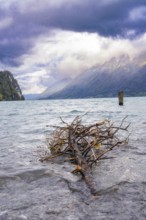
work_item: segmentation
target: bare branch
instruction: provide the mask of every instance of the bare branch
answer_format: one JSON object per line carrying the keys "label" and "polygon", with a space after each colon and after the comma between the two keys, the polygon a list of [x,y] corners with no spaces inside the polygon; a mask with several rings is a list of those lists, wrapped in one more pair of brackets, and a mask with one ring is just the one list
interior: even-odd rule
{"label": "bare branch", "polygon": [[126,143],[127,143],[129,136],[122,140],[119,136],[119,131],[123,132],[123,131],[127,132],[130,124],[125,124],[125,120],[127,116],[122,120],[119,126],[115,126],[111,121],[106,119],[100,122],[95,122],[97,123],[88,126],[82,124],[82,117],[76,116],[74,120],[69,124],[65,122],[62,118],[60,118],[63,125],[63,127],[59,126],[54,126],[54,130],[50,136],[48,140],[48,147],[50,150],[51,154],[46,156],[46,157],[41,159],[41,161],[49,160],[59,156],[66,156],[66,161],[75,162],[76,168],[73,173],[79,172],[84,178],[92,193],[94,194],[96,193],[96,189],[91,170],[91,167],[107,153],[117,147]]}

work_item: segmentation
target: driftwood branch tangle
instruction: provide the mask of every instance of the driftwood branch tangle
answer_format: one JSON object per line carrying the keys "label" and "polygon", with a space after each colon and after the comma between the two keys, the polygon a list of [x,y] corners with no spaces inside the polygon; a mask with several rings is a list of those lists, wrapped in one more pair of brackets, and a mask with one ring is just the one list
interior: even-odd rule
{"label": "driftwood branch tangle", "polygon": [[97,189],[96,184],[93,178],[92,171],[92,166],[98,162],[106,153],[110,151],[114,148],[124,144],[128,142],[128,138],[120,138],[120,130],[123,135],[123,132],[128,131],[129,124],[124,126],[126,117],[124,118],[119,126],[115,126],[110,120],[106,120],[90,125],[82,125],[82,117],[77,116],[70,124],[66,123],[61,117],[62,126],[54,126],[55,129],[48,139],[48,146],[50,150],[50,155],[41,158],[41,161],[49,160],[62,155],[66,157],[70,161],[76,165],[76,169],[71,172],[74,173],[80,173],[83,177],[86,183],[90,189],[92,194],[96,195]]}

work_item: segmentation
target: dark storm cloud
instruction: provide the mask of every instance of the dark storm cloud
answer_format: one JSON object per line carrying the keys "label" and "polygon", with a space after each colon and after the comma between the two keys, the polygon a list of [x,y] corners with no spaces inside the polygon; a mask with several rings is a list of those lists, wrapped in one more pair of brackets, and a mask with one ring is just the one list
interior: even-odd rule
{"label": "dark storm cloud", "polygon": [[[34,38],[41,34],[43,34],[43,27],[41,27],[39,23],[35,23],[32,19],[28,20],[27,15],[27,14],[22,14],[20,13],[18,8],[14,7],[12,7],[6,11],[1,10],[0,8],[0,15],[1,13],[0,20],[0,61],[5,64],[8,64],[13,66],[17,66],[21,64],[19,61],[19,57],[24,54],[29,53],[30,49],[31,49],[35,42]],[[6,26],[7,27],[3,27],[3,24],[7,18],[11,18],[12,20],[11,24]],[[28,11],[28,17],[30,17],[30,15]]]}
{"label": "dark storm cloud", "polygon": [[125,32],[129,30],[134,30],[136,34],[141,34],[146,31],[146,19],[139,19],[131,20],[129,16],[131,11],[134,9],[142,7],[146,7],[146,3],[145,0],[126,0],[108,1],[108,4],[103,4],[98,1],[94,0],[85,0],[77,4],[71,5],[69,2],[54,10],[54,9],[51,10],[48,18],[48,26],[56,27],[64,29],[77,31],[81,32],[83,31],[92,32],[96,32],[103,36],[109,37],[110,36],[114,37],[119,36],[123,37]]}
{"label": "dark storm cloud", "polygon": [[145,0],[115,0],[111,1],[107,0],[108,4],[103,3],[99,3],[99,1],[95,0],[87,0],[81,1],[81,0],[77,2],[75,1],[68,1],[63,3],[59,6],[50,6],[49,4],[45,7],[30,13],[27,11],[23,15],[19,15],[19,21],[25,22],[32,25],[36,26],[40,29],[44,27],[49,29],[52,28],[59,28],[65,30],[69,30],[83,32],[96,32],[103,36],[113,36],[111,37],[121,36],[123,37],[125,31],[131,30],[135,31],[135,34],[141,34],[146,31],[146,13],[145,15],[145,19],[140,19],[130,20],[130,13],[134,9],[139,8],[146,7],[146,3]]}
{"label": "dark storm cloud", "polygon": [[[75,31],[82,32],[95,32],[103,36],[108,37],[128,37],[127,33],[129,30],[134,32],[134,37],[145,32],[146,30],[146,14],[143,14],[143,18],[131,19],[130,17],[130,13],[137,8],[140,10],[146,6],[146,0],[109,0],[105,1],[90,0],[66,1],[62,1],[62,4],[58,5],[56,0],[54,4],[50,4],[49,1],[45,1],[40,4],[34,3],[36,10],[33,10],[33,5],[29,5],[31,1],[26,1],[27,8],[21,9],[21,1],[16,1],[12,3],[9,7],[5,8],[0,6],[0,19],[1,23],[0,27],[0,60],[5,63],[10,62],[19,65],[19,63],[15,61],[20,56],[24,54],[29,53],[30,48],[33,46],[36,37],[40,35],[44,35],[48,34],[50,30],[58,28],[58,29]],[[2,29],[3,20],[8,17],[12,17],[12,23]],[[146,11],[142,11],[143,13]]]}
{"label": "dark storm cloud", "polygon": [[0,60],[3,64],[15,66],[19,66],[21,63],[19,62],[19,58],[17,61],[16,57],[17,58],[21,55],[28,51],[29,48],[27,44],[25,43],[27,42],[23,42],[23,40],[15,38],[16,39],[11,40],[9,39],[5,39],[6,42],[2,43],[0,41]]}

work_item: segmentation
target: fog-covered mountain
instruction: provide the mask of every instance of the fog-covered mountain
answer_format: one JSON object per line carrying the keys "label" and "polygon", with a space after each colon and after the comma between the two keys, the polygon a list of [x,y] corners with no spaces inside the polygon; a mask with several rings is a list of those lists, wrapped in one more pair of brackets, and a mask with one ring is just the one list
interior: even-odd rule
{"label": "fog-covered mountain", "polygon": [[44,99],[45,97],[45,99],[51,96],[56,93],[58,93],[63,90],[63,89],[67,87],[68,84],[69,86],[70,80],[65,78],[66,79],[63,79],[54,83],[51,85],[40,95],[39,96],[40,99]]}
{"label": "fog-covered mountain", "polygon": [[146,65],[140,68],[138,66],[131,64],[129,64],[125,61],[126,62],[121,65],[121,61],[117,60],[117,63],[114,59],[114,65],[111,65],[111,62],[104,65],[98,66],[95,67],[90,69],[85,73],[80,75],[74,79],[69,83],[61,90],[59,92],[55,91],[55,86],[54,89],[55,92],[51,93],[45,94],[45,98],[49,99],[68,98],[77,98],[100,97],[110,97],[117,96],[118,91],[120,90],[124,90],[126,96],[137,96],[146,95]]}

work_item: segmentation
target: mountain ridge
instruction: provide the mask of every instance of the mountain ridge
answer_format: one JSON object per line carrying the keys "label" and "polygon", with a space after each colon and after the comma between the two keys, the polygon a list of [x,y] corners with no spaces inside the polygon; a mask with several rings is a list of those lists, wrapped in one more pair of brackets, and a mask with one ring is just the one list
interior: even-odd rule
{"label": "mountain ridge", "polygon": [[106,66],[98,66],[88,70],[85,74],[81,75],[78,76],[74,79],[64,88],[60,91],[47,96],[47,93],[45,99],[52,99],[75,98],[87,98],[94,97],[92,98],[101,97],[112,97],[117,96],[117,94],[119,90],[123,90],[124,91],[126,96],[141,96],[146,95],[146,65],[139,67],[135,65],[130,65],[124,64],[126,65],[121,66],[118,64],[116,68],[112,68],[109,70]]}

